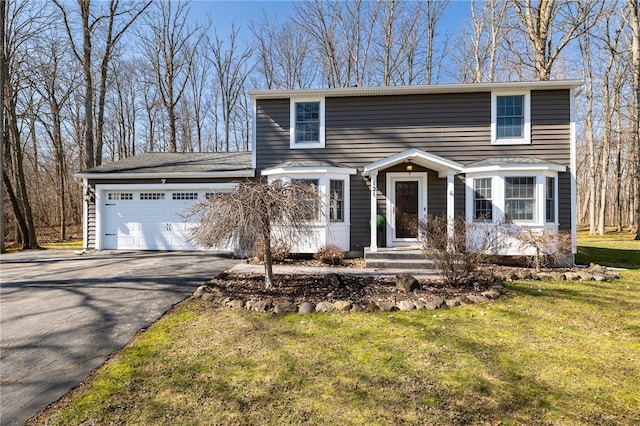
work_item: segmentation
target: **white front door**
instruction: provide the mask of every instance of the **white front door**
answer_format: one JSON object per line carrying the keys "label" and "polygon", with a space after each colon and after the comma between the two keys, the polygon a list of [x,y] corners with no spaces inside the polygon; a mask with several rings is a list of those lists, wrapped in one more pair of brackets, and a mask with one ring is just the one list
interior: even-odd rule
{"label": "white front door", "polygon": [[414,245],[418,242],[418,236],[419,222],[426,217],[426,204],[427,173],[397,173],[387,173],[387,247]]}

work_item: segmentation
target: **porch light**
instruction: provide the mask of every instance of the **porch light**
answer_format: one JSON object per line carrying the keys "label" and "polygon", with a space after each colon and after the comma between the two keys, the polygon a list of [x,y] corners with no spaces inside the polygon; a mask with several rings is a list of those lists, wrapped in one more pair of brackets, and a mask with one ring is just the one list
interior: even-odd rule
{"label": "porch light", "polygon": [[406,171],[410,173],[411,172],[412,172],[414,168],[412,163],[410,162],[409,161],[406,165]]}

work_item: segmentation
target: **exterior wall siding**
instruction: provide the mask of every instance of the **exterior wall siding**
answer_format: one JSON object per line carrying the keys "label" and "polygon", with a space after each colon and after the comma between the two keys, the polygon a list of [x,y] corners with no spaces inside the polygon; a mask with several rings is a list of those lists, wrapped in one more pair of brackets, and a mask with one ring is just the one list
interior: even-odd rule
{"label": "exterior wall siding", "polygon": [[[369,222],[370,208],[369,179],[362,175],[364,166],[397,153],[414,148],[458,162],[464,165],[490,157],[509,157],[532,156],[570,167],[570,125],[569,90],[531,91],[531,145],[491,145],[491,93],[443,94],[356,97],[326,97],[325,102],[325,148],[309,149],[289,149],[290,99],[258,100],[256,106],[256,141],[257,177],[261,170],[291,160],[330,160],[358,170],[351,178],[351,250],[360,250],[369,244],[370,236]],[[446,212],[446,179],[440,179],[434,171],[430,171],[428,181],[428,214],[441,214]],[[562,173],[559,179],[559,216],[561,229],[571,229],[569,173]],[[464,215],[464,178],[460,175],[455,182],[455,215]],[[378,214],[385,214],[384,194],[386,193],[384,173],[378,175]]]}

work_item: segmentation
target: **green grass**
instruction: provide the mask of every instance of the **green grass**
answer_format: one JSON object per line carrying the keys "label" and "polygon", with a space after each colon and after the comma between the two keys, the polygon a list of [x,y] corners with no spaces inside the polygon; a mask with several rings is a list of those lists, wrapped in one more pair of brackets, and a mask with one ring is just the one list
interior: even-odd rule
{"label": "green grass", "polygon": [[610,232],[603,236],[591,236],[586,232],[582,231],[578,233],[579,252],[576,257],[576,262],[586,264],[592,262],[608,266],[621,267],[636,269],[640,269],[640,241],[634,241],[635,233],[626,232],[620,233]]}
{"label": "green grass", "polygon": [[41,244],[41,248],[48,250],[83,250],[83,243],[82,239],[73,239],[75,240],[70,240],[62,242],[49,243],[45,243]]}
{"label": "green grass", "polygon": [[[567,424],[639,424],[640,416],[640,270],[623,271],[622,279],[612,282],[509,282],[507,294],[496,302],[447,310],[405,313],[284,315],[276,316],[217,308],[199,300],[188,300],[170,312],[99,369],[91,379],[50,410],[40,415],[34,423],[59,424],[319,424],[438,424]],[[595,263],[604,263],[604,257],[586,259]],[[629,250],[628,243],[609,250]]]}

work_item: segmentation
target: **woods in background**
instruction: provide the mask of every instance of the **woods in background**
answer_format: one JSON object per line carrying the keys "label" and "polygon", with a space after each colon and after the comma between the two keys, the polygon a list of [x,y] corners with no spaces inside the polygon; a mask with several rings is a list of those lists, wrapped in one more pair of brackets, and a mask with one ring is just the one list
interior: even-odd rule
{"label": "woods in background", "polygon": [[469,16],[454,27],[448,18],[449,1],[390,1],[296,2],[289,17],[276,17],[267,13],[244,29],[249,40],[242,40],[240,27],[232,25],[227,34],[220,33],[208,18],[191,16],[190,4],[172,1],[89,0],[40,2],[24,0],[0,1],[2,51],[0,62],[2,110],[0,135],[2,142],[2,233],[23,248],[38,247],[38,229],[56,227],[59,240],[68,238],[67,226],[82,222],[82,191],[71,175],[76,171],[149,151],[192,152],[250,150],[251,106],[247,93],[250,89],[302,89],[306,88],[489,82],[581,78],[586,82],[576,101],[578,157],[578,223],[588,225],[591,233],[603,233],[606,225],[621,230],[637,230],[640,197],[638,115],[640,100],[640,8],[637,0],[545,0],[469,1]]}

